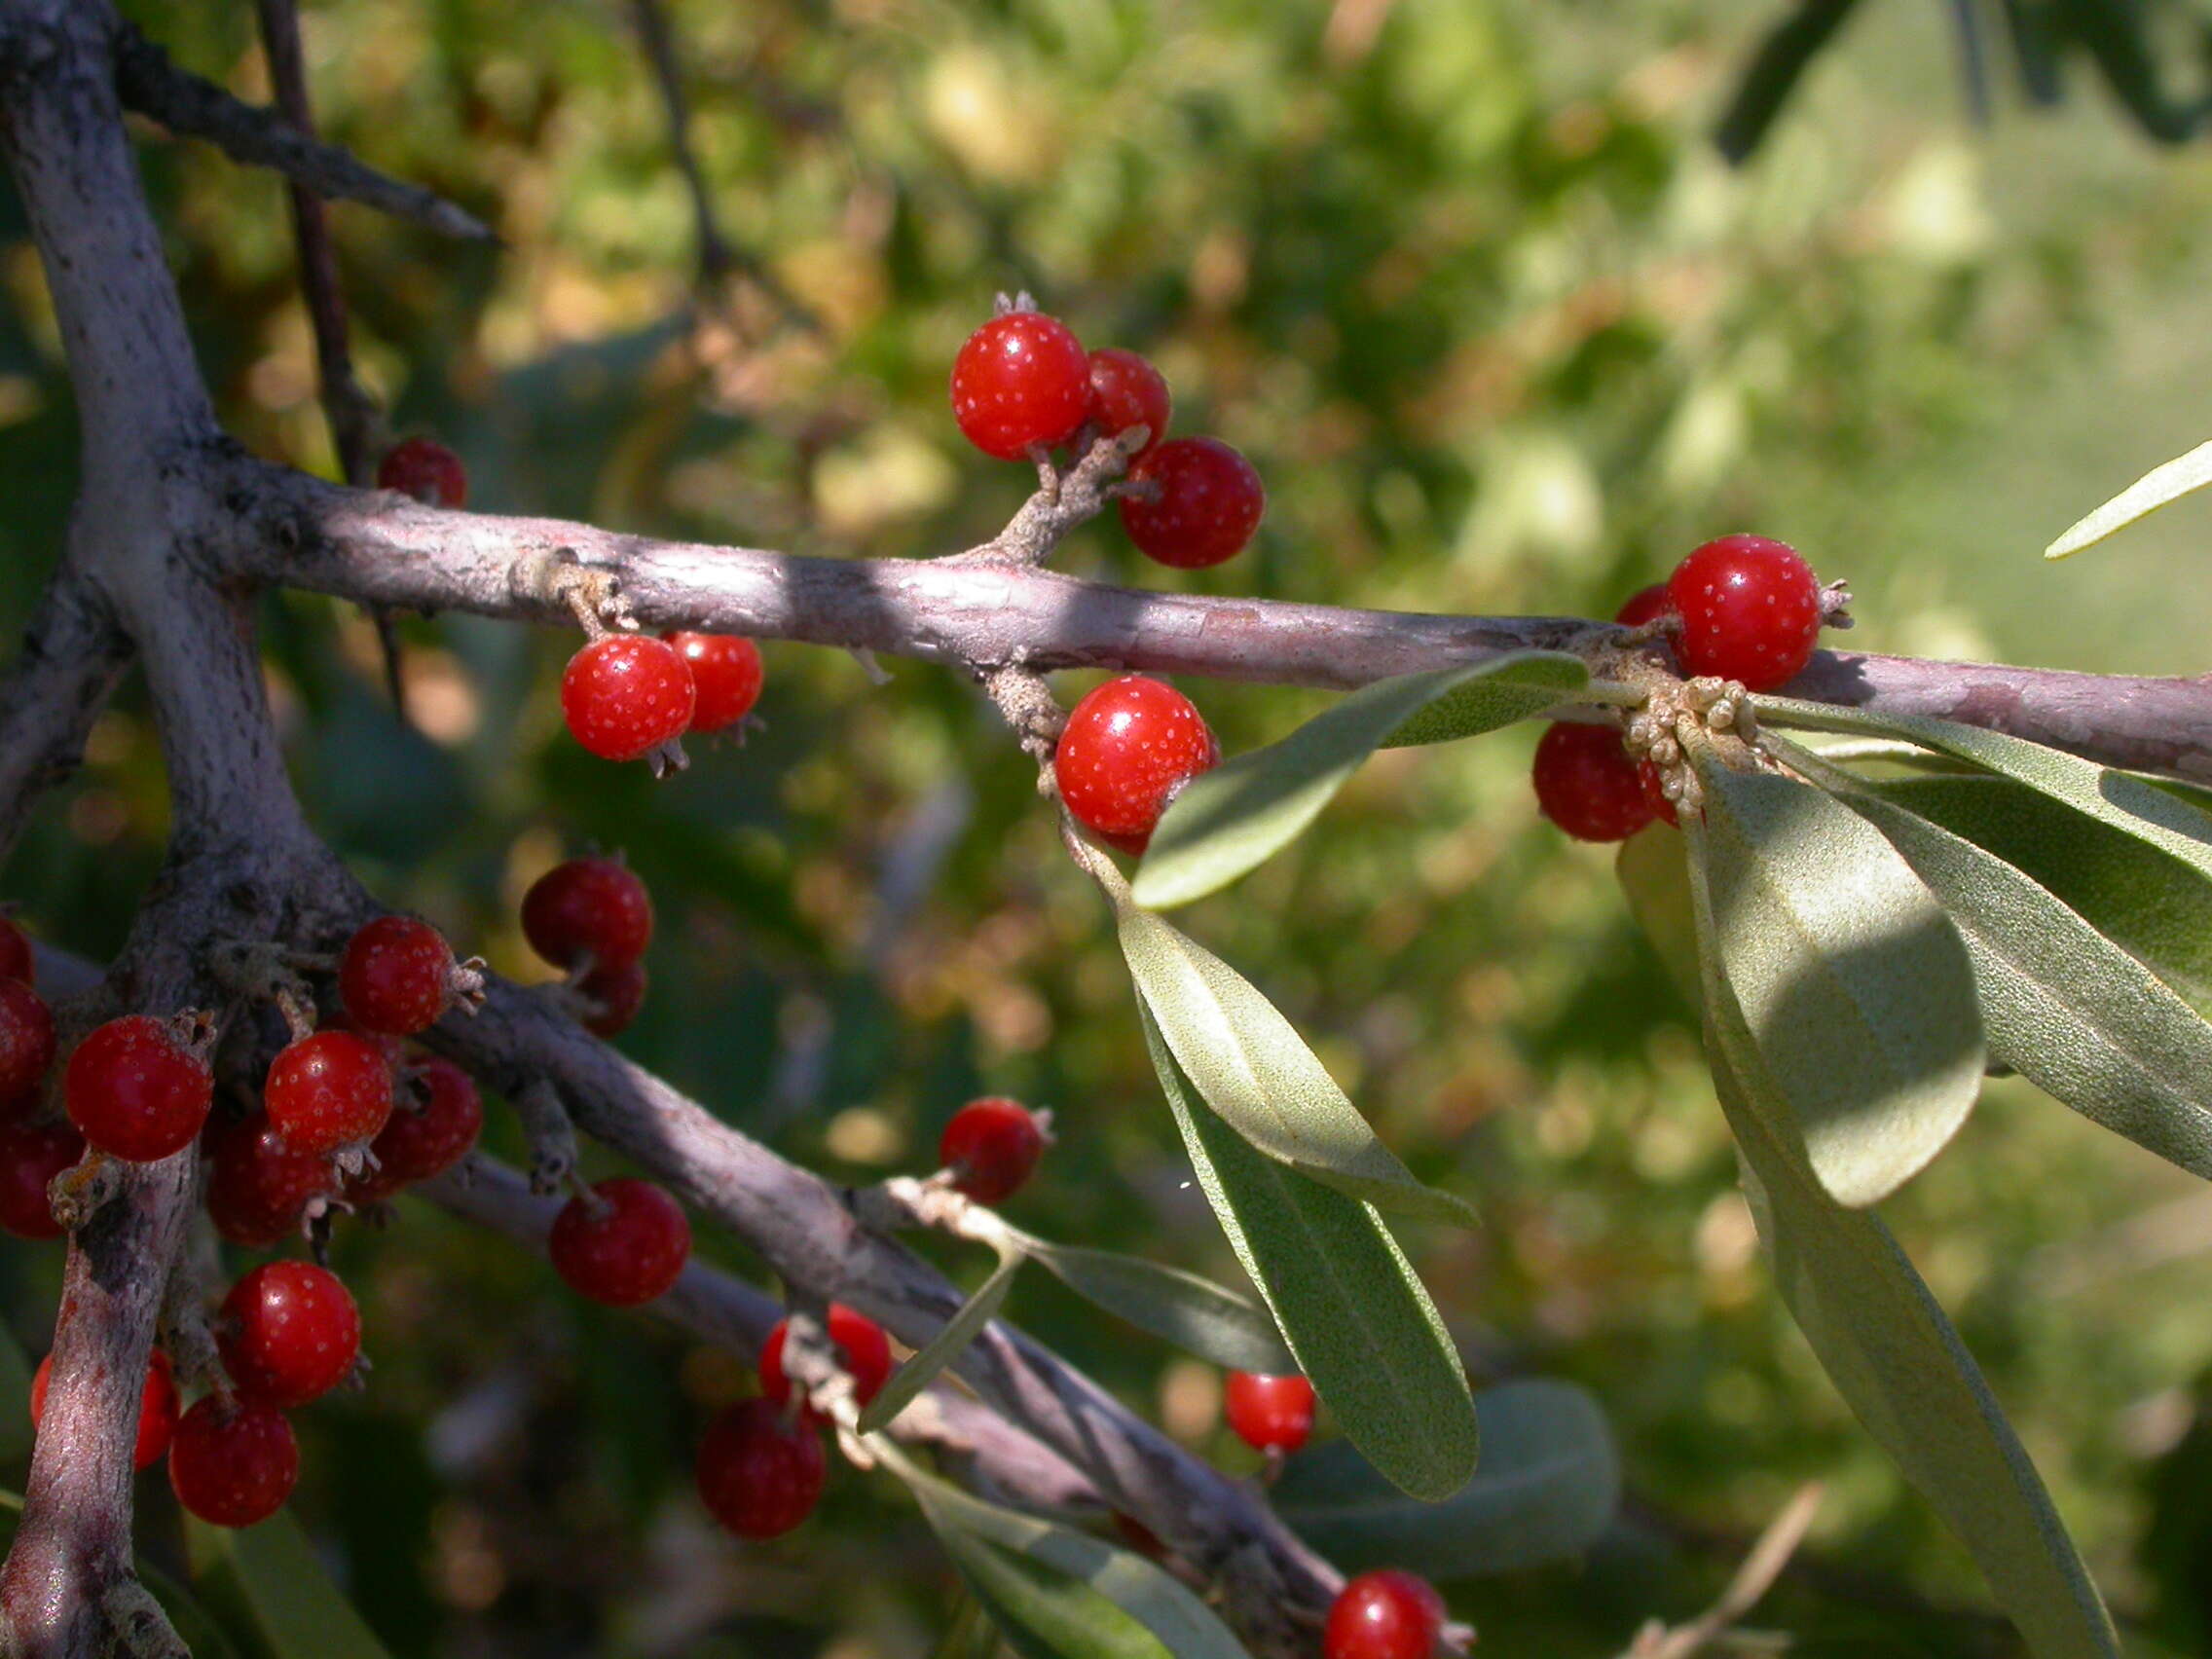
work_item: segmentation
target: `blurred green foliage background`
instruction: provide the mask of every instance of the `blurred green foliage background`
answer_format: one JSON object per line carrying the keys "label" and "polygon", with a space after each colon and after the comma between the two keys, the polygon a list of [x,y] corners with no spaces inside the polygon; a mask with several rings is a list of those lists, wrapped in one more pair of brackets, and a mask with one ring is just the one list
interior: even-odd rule
{"label": "blurred green foliage background", "polygon": [[[2083,89],[2060,111],[1969,123],[1942,5],[1868,5],[1745,170],[1724,167],[1704,137],[1768,12],[1712,0],[832,0],[669,1],[721,231],[771,280],[714,284],[695,310],[696,229],[628,8],[614,0],[316,0],[305,21],[318,116],[330,136],[485,213],[504,247],[459,248],[348,206],[335,213],[363,373],[394,417],[461,450],[478,507],[830,555],[913,556],[983,540],[1022,498],[1025,476],[964,449],[944,406],[948,360],[1000,288],[1029,287],[1087,339],[1151,353],[1175,385],[1178,429],[1219,432],[1261,465],[1272,509],[1252,553],[1193,576],[1143,566],[1107,523],[1072,539],[1066,569],[1149,585],[1443,610],[1604,613],[1706,535],[1755,527],[1853,581],[1866,647],[2134,672],[2204,669],[2203,508],[2182,507],[2099,555],[2046,568],[2036,554],[2058,528],[2212,426],[2212,153],[2151,149]],[[1690,1021],[1630,926],[1602,851],[1564,843],[1532,812],[1528,731],[1378,757],[1302,845],[1187,920],[1278,1001],[1417,1171],[1478,1201],[1488,1230],[1407,1240],[1480,1375],[1559,1374],[1594,1388],[1618,1426],[1633,1500],[1587,1563],[1451,1589],[1493,1653],[1612,1654],[1645,1616],[1687,1617],[1798,1481],[1830,1485],[1808,1563],[1760,1612],[1813,1654],[2007,1653],[1971,1566],[1851,1422],[1770,1293]],[[770,645],[764,728],[659,787],[561,738],[551,686],[571,641],[457,618],[405,623],[415,732],[386,706],[370,625],[341,606],[290,597],[267,606],[269,677],[309,809],[378,891],[526,977],[514,903],[564,848],[624,847],[661,904],[652,999],[623,1046],[787,1154],[852,1182],[928,1165],[949,1111],[986,1087],[1054,1109],[1061,1144],[1013,1213],[1039,1230],[1234,1275],[1159,1101],[1101,905],[1060,855],[1026,762],[974,688],[940,668]],[[950,1606],[948,1573],[899,1491],[847,1470],[804,1532],[742,1551],[711,1532],[688,1492],[688,1441],[704,1412],[747,1386],[735,1363],[558,1293],[546,1270],[405,1200],[388,1232],[343,1228],[339,1254],[366,1312],[374,1385],[306,1414],[302,1516],[396,1654],[923,1654]],[[1984,1363],[2143,1653],[2212,1651],[2212,1198],[2019,1084],[2001,1083],[1953,1150],[1888,1211]],[[331,470],[280,185],[147,130],[144,166],[223,417],[258,453]],[[156,738],[134,687],[98,725],[86,773],[48,803],[4,879],[37,932],[97,956],[117,944],[166,828]],[[0,206],[0,620],[17,625],[54,555],[73,486],[72,411],[35,259],[12,198]],[[1125,1338],[1037,1274],[1013,1311],[1190,1443],[1233,1466],[1205,1370]],[[250,7],[126,6],[186,66],[265,98]],[[1188,684],[1230,750],[1270,740],[1320,705],[1305,693]],[[6,1316],[35,1355],[50,1329],[57,1256],[13,1243],[0,1256]],[[158,1554],[174,1520],[151,1488],[144,1526]]]}

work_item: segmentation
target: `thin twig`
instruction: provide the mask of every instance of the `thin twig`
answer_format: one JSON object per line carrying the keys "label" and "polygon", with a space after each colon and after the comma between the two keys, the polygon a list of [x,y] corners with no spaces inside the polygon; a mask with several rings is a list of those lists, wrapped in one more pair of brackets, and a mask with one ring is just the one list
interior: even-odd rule
{"label": "thin twig", "polygon": [[1689,1659],[1743,1619],[1768,1592],[1798,1547],[1816,1515],[1825,1491],[1818,1482],[1802,1487],[1763,1531],[1719,1598],[1705,1613],[1683,1625],[1670,1629],[1654,1620],[1640,1633],[1622,1659]]}

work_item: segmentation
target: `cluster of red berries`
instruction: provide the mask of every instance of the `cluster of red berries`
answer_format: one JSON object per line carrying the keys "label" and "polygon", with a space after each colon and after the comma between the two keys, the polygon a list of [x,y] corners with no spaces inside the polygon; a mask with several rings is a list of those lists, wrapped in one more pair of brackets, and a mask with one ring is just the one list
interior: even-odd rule
{"label": "cluster of red berries", "polygon": [[1165,682],[1139,675],[1124,675],[1095,687],[1074,707],[1058,738],[1052,766],[1060,798],[1074,818],[1102,842],[1131,855],[1141,855],[1166,807],[1189,781],[1219,763],[1219,745],[1195,705]]}
{"label": "cluster of red berries", "polygon": [[949,380],[952,408],[962,433],[988,456],[1009,461],[1032,458],[1063,444],[1082,452],[1098,436],[1118,436],[1141,426],[1147,434],[1130,461],[1126,480],[1137,487],[1120,498],[1120,514],[1130,539],[1145,555],[1164,566],[1191,570],[1221,564],[1249,544],[1264,513],[1267,498],[1258,473],[1237,450],[1210,436],[1163,440],[1171,410],[1170,388],[1157,368],[1138,353],[1112,347],[1088,352],[1065,323],[1032,309],[1008,310],[977,330],[959,350]]}
{"label": "cluster of red berries", "polygon": [[[1682,673],[1736,681],[1751,691],[1773,690],[1802,672],[1813,653],[1825,614],[1819,578],[1788,543],[1742,534],[1704,543],[1681,561],[1667,582],[1642,589],[1623,606],[1615,621],[1630,628],[1662,624]],[[1537,743],[1531,778],[1542,816],[1577,839],[1604,842],[1627,839],[1657,818],[1674,825],[1678,813],[1657,766],[1628,755],[1616,727],[1564,721],[1554,723]]]}
{"label": "cluster of red berries", "polygon": [[591,754],[616,762],[640,759],[690,733],[705,735],[724,730],[746,718],[759,697],[764,672],[757,647],[750,638],[673,630],[660,636],[611,632],[588,643],[572,656],[563,675],[561,696],[564,717],[572,737]]}

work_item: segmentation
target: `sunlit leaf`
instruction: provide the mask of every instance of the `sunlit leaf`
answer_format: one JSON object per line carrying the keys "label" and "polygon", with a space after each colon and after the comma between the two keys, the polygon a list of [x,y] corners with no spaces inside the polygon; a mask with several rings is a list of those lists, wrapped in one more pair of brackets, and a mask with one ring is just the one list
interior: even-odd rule
{"label": "sunlit leaf", "polygon": [[999,1310],[1023,1259],[1019,1254],[1010,1252],[1001,1259],[990,1274],[921,1348],[895,1370],[872,1400],[860,1412],[859,1426],[866,1433],[888,1424],[971,1345]]}
{"label": "sunlit leaf", "polygon": [[2044,556],[2049,560],[2063,559],[2083,550],[2212,482],[2212,441],[2157,467],[2072,526],[2047,547]]}
{"label": "sunlit leaf", "polygon": [[1025,1236],[1019,1241],[1024,1252],[1090,1303],[1193,1354],[1228,1368],[1264,1373],[1284,1373],[1295,1364],[1268,1310],[1252,1299],[1178,1269],[1113,1252],[1050,1242]]}
{"label": "sunlit leaf", "polygon": [[1695,928],[1683,838],[1676,829],[1656,822],[1623,843],[1616,859],[1616,871],[1636,921],[1687,1004],[1694,1009],[1701,1001]]}
{"label": "sunlit leaf", "polygon": [[187,1550],[194,1585],[246,1646],[273,1659],[387,1659],[387,1650],[326,1573],[304,1530],[288,1511],[280,1510],[269,1519],[246,1529],[216,1528],[187,1516],[185,1523]]}

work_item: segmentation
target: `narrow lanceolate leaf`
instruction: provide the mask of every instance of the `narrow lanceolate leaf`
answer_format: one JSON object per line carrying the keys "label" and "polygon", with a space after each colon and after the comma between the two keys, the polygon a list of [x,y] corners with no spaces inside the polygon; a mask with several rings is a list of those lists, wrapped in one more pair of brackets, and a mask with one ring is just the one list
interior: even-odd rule
{"label": "narrow lanceolate leaf", "polygon": [[1276,1509],[1315,1549],[1348,1572],[1392,1566],[1436,1579],[1517,1571],[1576,1556],[1590,1548],[1612,1521],[1618,1506],[1621,1472],[1614,1441],[1600,1407],[1584,1389],[1558,1381],[1529,1380],[1503,1383],[1475,1397],[1484,1445],[1482,1466],[1472,1481],[1439,1504],[1411,1501],[1384,1481],[1347,1442],[1334,1441],[1291,1459],[1272,1494]]}
{"label": "narrow lanceolate leaf", "polygon": [[1702,856],[1716,964],[1742,1008],[1767,1072],[1776,1079],[1774,1134],[1837,1202],[1859,1206],[1880,1201],[1928,1163],[1966,1121],[1987,1064],[1971,960],[1956,929],[1919,877],[1879,832],[1818,790],[1773,773],[1739,772],[1715,763],[1699,767],[1706,793],[1704,831],[1690,838],[1694,856]]}
{"label": "narrow lanceolate leaf", "polygon": [[1236,880],[1303,832],[1362,762],[1380,746],[1436,741],[1485,732],[1541,713],[1588,683],[1588,669],[1578,658],[1562,653],[1526,651],[1476,665],[1395,678],[1356,691],[1274,745],[1238,756],[1185,786],[1155,831],[1133,886],[1138,903],[1160,909],[1191,902]]}
{"label": "narrow lanceolate leaf", "polygon": [[1037,1566],[1014,1553],[938,1523],[938,1517],[925,1506],[925,1513],[962,1578],[1005,1641],[1022,1659],[1173,1659],[1168,1649],[1107,1600],[1075,1580]]}
{"label": "narrow lanceolate leaf", "polygon": [[1702,1002],[1695,929],[1683,836],[1671,827],[1655,823],[1624,842],[1616,858],[1616,872],[1634,917],[1688,1006],[1695,1008]]}
{"label": "narrow lanceolate leaf", "polygon": [[2212,482],[2212,441],[2156,468],[2076,523],[2046,549],[2046,559],[2063,559],[2098,543],[2122,529]]}
{"label": "narrow lanceolate leaf", "polygon": [[1180,1069],[1148,1007],[1140,1000],[1139,1013],[1149,1051],[1202,1188],[1245,1272],[1260,1288],[1294,1356],[1350,1441],[1388,1481],[1415,1497],[1439,1501],[1461,1489],[1475,1471],[1480,1435],[1462,1364],[1434,1306],[1374,1208],[1263,1156],[1187,1092]]}
{"label": "narrow lanceolate leaf", "polygon": [[954,1313],[929,1342],[895,1371],[858,1418],[861,1430],[868,1433],[891,1422],[936,1377],[953,1363],[998,1312],[1023,1257],[1011,1251],[1004,1255],[989,1276]]}
{"label": "narrow lanceolate leaf", "polygon": [[389,1659],[385,1648],[325,1571],[305,1532],[286,1510],[245,1530],[216,1528],[188,1517],[185,1522],[187,1549],[194,1586],[228,1626],[243,1634],[243,1643],[273,1659]]}
{"label": "narrow lanceolate leaf", "polygon": [[1019,1246],[1029,1256],[1092,1304],[1195,1355],[1230,1369],[1274,1374],[1291,1369],[1295,1364],[1268,1310],[1250,1298],[1181,1270],[1108,1251],[1058,1244],[1024,1236]]}
{"label": "narrow lanceolate leaf", "polygon": [[1871,792],[1852,791],[1841,797],[1890,839],[1950,912],[1971,953],[1992,1053],[2083,1115],[2201,1177],[2212,1178],[2212,1026],[2139,962],[2012,865]]}

